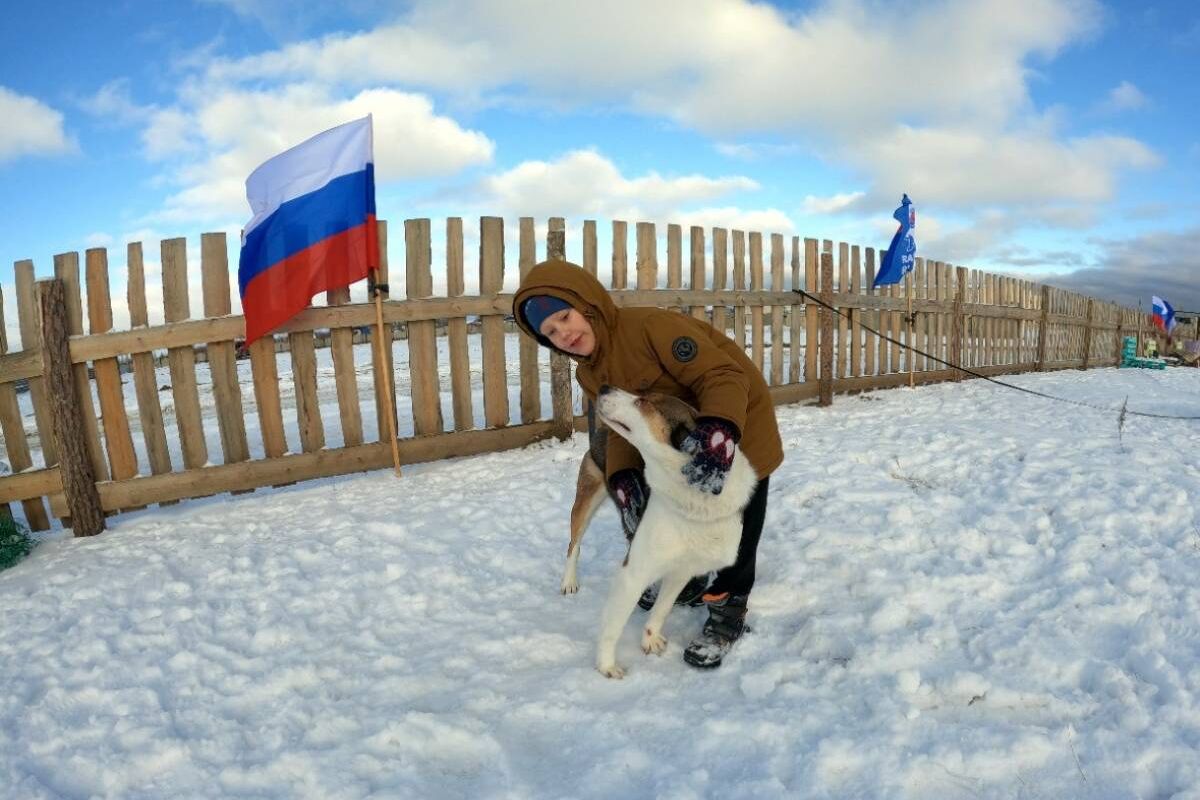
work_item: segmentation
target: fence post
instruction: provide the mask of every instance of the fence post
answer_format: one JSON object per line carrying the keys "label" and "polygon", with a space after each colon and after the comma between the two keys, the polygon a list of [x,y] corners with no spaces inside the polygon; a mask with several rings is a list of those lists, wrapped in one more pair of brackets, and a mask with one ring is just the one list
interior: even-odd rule
{"label": "fence post", "polygon": [[[953,308],[951,339],[951,363],[957,366],[962,366],[963,342],[965,331],[965,323],[963,309],[965,298],[968,271],[966,267],[956,267],[956,284]],[[961,381],[964,373],[959,370],[955,370],[953,380]]]}
{"label": "fence post", "polygon": [[[819,406],[825,407],[832,405],[832,392],[834,345],[833,335],[834,325],[833,313],[829,307],[822,306],[820,310],[820,351]],[[820,255],[820,296],[822,301],[831,307],[833,302],[833,258],[831,252],[826,251]]]}
{"label": "fence post", "polygon": [[1092,331],[1094,300],[1089,297],[1087,303],[1086,320],[1083,341],[1083,360],[1080,369],[1085,370],[1089,369]]}
{"label": "fence post", "polygon": [[60,473],[75,536],[92,536],[105,530],[105,521],[84,429],[83,413],[77,391],[68,342],[68,314],[64,281],[56,278],[37,282],[36,286],[42,326],[42,355],[54,436],[58,449]]}
{"label": "fence post", "polygon": [[1121,365],[1123,346],[1123,331],[1124,315],[1123,310],[1118,307],[1117,311],[1118,315],[1118,322],[1116,332],[1116,352],[1115,359],[1117,366]]}
{"label": "fence post", "polygon": [[1039,322],[1038,337],[1037,361],[1036,371],[1040,372],[1045,370],[1048,333],[1048,317],[1050,304],[1051,290],[1048,285],[1043,285],[1041,295],[1041,314]]}
{"label": "fence post", "polygon": [[[571,384],[570,358],[557,350],[552,350],[550,359],[553,417],[555,425],[555,436],[560,440],[567,440],[573,433],[573,402]],[[549,221],[547,235],[547,259],[565,259],[565,220],[561,217],[551,217]]]}

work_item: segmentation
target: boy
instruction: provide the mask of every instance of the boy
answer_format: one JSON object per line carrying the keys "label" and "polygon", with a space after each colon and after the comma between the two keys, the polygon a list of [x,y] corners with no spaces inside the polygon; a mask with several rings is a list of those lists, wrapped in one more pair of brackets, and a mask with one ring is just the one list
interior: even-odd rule
{"label": "boy", "polygon": [[[592,403],[605,383],[634,393],[653,391],[680,397],[700,411],[699,423],[682,448],[693,457],[683,472],[695,490],[720,493],[733,458],[727,440],[738,441],[760,480],[743,514],[743,530],[736,563],[719,571],[706,589],[702,580],[679,596],[678,603],[700,594],[710,613],[701,635],[684,650],[685,662],[700,668],[717,667],[744,631],[748,598],[754,582],[756,553],[765,515],[769,476],[784,459],[772,401],[761,373],[738,345],[703,321],[658,308],[618,308],[599,281],[579,266],[558,259],[537,264],[523,279],[514,299],[514,317],[522,330],[544,346],[561,351],[576,361],[576,379]],[[619,435],[609,435],[606,457],[607,479],[614,492],[627,536],[634,535],[649,496],[638,451]],[[655,594],[650,588],[640,604],[648,609]]]}

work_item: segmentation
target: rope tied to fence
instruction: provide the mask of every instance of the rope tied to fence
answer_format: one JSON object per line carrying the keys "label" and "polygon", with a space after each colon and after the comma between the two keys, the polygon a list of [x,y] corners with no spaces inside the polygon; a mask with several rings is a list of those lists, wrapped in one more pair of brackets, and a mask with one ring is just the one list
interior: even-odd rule
{"label": "rope tied to fence", "polygon": [[[1059,397],[1006,382],[947,361],[880,332],[802,289],[793,287],[792,291],[844,318],[854,324],[888,342],[950,368],[971,376],[985,380],[1003,387],[1054,401],[1085,407],[1109,413],[1120,413],[1123,421],[1125,416],[1135,416],[1160,419],[1193,421],[1200,420],[1200,415],[1171,415],[1131,410],[1127,408],[1127,399],[1121,407],[1110,407],[1073,399]],[[910,326],[916,314],[906,318]]]}

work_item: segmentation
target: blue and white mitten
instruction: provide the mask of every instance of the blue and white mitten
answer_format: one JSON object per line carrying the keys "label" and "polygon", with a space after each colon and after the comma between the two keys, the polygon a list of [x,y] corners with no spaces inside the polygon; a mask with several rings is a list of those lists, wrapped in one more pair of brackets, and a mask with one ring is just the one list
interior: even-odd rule
{"label": "blue and white mitten", "polygon": [[650,491],[641,470],[631,468],[619,471],[609,478],[621,516],[622,526],[627,537],[631,539],[636,531],[647,506]]}
{"label": "blue and white mitten", "polygon": [[720,418],[703,417],[681,445],[682,452],[692,455],[692,460],[683,467],[682,471],[691,486],[715,495],[720,494],[724,487],[725,480],[732,465],[740,433],[733,424]]}

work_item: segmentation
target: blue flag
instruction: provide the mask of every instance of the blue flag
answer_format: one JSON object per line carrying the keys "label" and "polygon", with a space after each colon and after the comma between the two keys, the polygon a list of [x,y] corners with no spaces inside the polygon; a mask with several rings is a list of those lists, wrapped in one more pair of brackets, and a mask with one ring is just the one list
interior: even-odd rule
{"label": "blue flag", "polygon": [[916,243],[912,232],[915,225],[915,210],[908,196],[904,194],[899,208],[895,210],[893,216],[900,224],[882,261],[879,272],[874,280],[873,287],[898,283],[912,270],[915,264]]}

